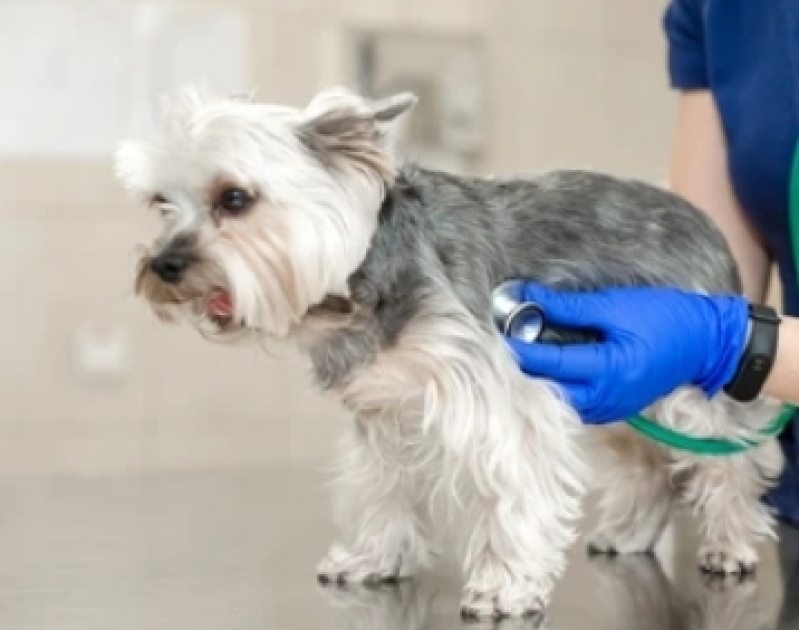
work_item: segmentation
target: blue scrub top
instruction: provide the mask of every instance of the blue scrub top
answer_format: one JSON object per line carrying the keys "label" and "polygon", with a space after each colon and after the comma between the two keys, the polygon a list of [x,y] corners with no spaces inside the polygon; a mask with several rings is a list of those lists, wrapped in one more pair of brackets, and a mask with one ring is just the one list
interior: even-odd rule
{"label": "blue scrub top", "polygon": [[[789,227],[789,199],[791,167],[799,134],[799,2],[789,0],[672,0],[666,8],[663,23],[668,45],[667,67],[672,87],[681,90],[710,90],[718,108],[727,142],[729,170],[734,191],[744,211],[777,265],[783,289],[783,307],[787,315],[799,316],[799,287],[792,248]],[[788,462],[779,486],[768,499],[783,519],[799,524],[799,423],[795,420],[780,437]]]}

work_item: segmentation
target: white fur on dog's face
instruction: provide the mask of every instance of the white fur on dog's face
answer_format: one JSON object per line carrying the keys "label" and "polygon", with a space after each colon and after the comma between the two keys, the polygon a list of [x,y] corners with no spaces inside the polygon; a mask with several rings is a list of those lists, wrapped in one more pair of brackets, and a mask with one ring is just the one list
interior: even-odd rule
{"label": "white fur on dog's face", "polygon": [[[161,211],[164,229],[142,258],[135,286],[162,318],[170,320],[187,315],[199,325],[209,322],[214,333],[248,330],[279,337],[287,336],[310,308],[330,294],[347,295],[347,279],[366,256],[386,187],[392,183],[396,168],[390,137],[395,119],[415,104],[415,97],[404,94],[372,104],[342,88],[322,92],[304,109],[262,104],[247,99],[213,98],[189,87],[164,103],[161,129],[156,139],[123,142],[116,155],[117,178],[141,201]],[[168,277],[155,271],[167,258],[174,275]]]}

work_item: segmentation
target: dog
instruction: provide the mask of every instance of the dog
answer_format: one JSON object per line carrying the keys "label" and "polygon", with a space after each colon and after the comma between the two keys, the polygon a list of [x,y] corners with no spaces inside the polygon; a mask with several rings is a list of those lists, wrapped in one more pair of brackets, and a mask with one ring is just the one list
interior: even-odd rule
{"label": "dog", "polygon": [[[588,540],[597,552],[638,553],[654,549],[675,501],[686,503],[697,517],[699,566],[710,572],[739,573],[755,568],[757,542],[775,536],[774,517],[760,500],[782,469],[782,455],[774,439],[735,456],[703,458],[667,449],[640,436],[623,424],[587,429],[554,382],[524,375],[491,319],[491,289],[508,278],[527,278],[563,290],[618,286],[669,285],[702,292],[742,292],[740,275],[724,237],[706,216],[676,194],[647,183],[590,171],[562,170],[505,178],[460,176],[423,167],[399,156],[397,130],[418,100],[411,93],[370,100],[343,86],[320,90],[301,108],[260,102],[252,98],[224,97],[190,86],[164,98],[160,123],[151,135],[121,141],[115,155],[116,178],[133,197],[163,214],[163,230],[141,256],[134,287],[160,319],[191,325],[210,340],[289,343],[307,356],[315,383],[347,409],[353,419],[338,449],[332,501],[340,536],[317,568],[319,580],[372,583],[406,578],[447,554],[463,575],[461,613],[468,618],[519,617],[546,609],[566,563],[566,552],[577,539],[584,498],[594,480],[603,492],[598,528]],[[777,415],[777,403],[762,398],[746,404],[684,387],[644,411],[660,424],[700,436],[752,438]]]}

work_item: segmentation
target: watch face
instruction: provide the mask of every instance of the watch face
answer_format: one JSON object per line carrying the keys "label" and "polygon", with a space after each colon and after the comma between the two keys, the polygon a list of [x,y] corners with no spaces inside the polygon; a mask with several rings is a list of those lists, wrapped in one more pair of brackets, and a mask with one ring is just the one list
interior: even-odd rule
{"label": "watch face", "polygon": [[767,370],[771,364],[771,362],[768,357],[762,356],[756,356],[752,358],[750,364],[750,370],[755,373],[761,373]]}

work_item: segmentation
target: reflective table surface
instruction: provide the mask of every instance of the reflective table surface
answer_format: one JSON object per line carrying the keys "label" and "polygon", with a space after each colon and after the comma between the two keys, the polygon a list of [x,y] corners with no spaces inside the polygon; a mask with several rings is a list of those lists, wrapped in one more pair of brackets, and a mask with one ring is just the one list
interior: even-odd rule
{"label": "reflective table surface", "polygon": [[677,513],[655,556],[589,557],[582,541],[572,549],[569,570],[558,586],[552,607],[540,618],[491,624],[463,623],[458,613],[459,585],[454,577],[441,573],[426,574],[397,586],[374,589],[322,587],[315,580],[314,567],[333,537],[322,476],[306,471],[277,469],[215,472],[180,472],[104,479],[76,478],[17,478],[0,480],[0,630],[292,630],[296,629],[425,630],[484,627],[611,630],[640,629],[799,630],[799,531],[782,527],[780,543],[762,546],[763,563],[752,580],[706,580],[693,565],[695,542],[689,517]]}

